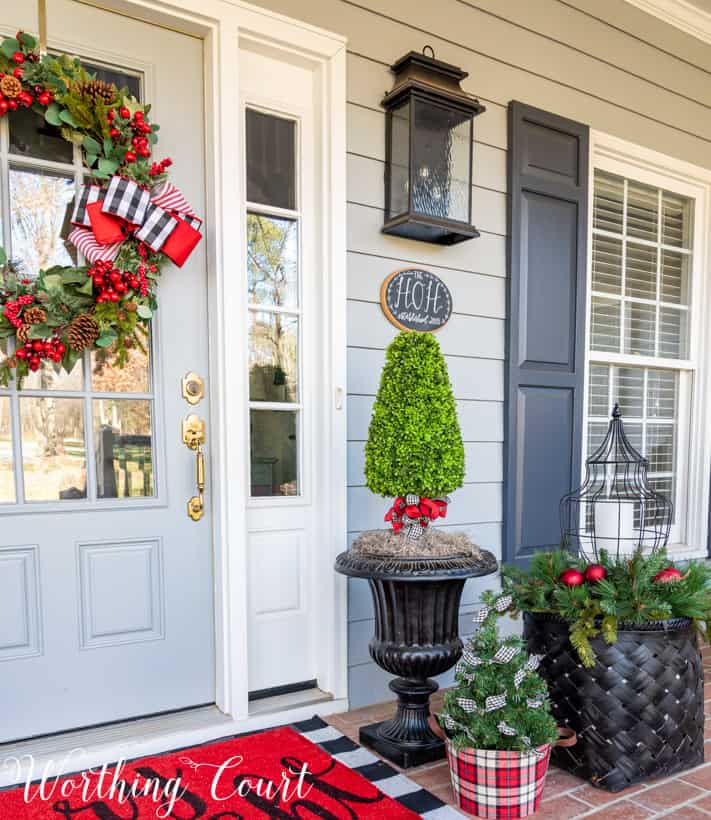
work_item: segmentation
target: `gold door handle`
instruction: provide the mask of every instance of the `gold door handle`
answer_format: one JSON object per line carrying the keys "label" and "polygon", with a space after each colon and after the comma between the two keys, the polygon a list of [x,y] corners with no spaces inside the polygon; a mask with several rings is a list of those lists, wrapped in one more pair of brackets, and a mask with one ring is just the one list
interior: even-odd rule
{"label": "gold door handle", "polygon": [[198,521],[203,517],[204,513],[205,467],[204,453],[202,448],[205,441],[205,423],[199,416],[192,414],[184,418],[182,426],[183,443],[196,454],[196,474],[197,494],[188,500],[187,505],[188,516],[194,521]]}

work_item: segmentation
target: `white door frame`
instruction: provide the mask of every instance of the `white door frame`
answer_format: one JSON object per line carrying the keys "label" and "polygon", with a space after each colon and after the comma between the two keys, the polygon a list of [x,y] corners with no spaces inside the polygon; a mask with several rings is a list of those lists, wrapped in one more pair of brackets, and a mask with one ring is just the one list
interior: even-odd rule
{"label": "white door frame", "polygon": [[[347,709],[347,589],[345,579],[333,572],[334,556],[346,547],[346,421],[344,380],[346,369],[346,229],[346,51],[344,38],[246,3],[210,0],[78,0],[94,6],[202,38],[205,50],[206,210],[205,219],[208,268],[210,368],[210,493],[213,509],[213,544],[215,559],[216,704],[234,722],[265,725],[265,717],[249,720],[246,665],[248,655],[246,527],[247,470],[235,469],[249,452],[247,413],[247,284],[233,273],[244,269],[245,250],[243,232],[234,228],[243,210],[243,153],[240,146],[238,52],[240,36],[255,39],[308,60],[320,77],[324,187],[320,231],[324,241],[322,270],[331,274],[323,284],[328,293],[329,315],[323,317],[331,342],[324,378],[333,401],[327,429],[323,431],[322,445],[331,457],[321,485],[327,495],[320,499],[328,545],[319,557],[316,588],[324,591],[318,602],[323,616],[318,668],[318,685],[333,697],[317,708],[323,713]],[[284,712],[268,716],[275,723],[283,720]],[[229,727],[222,723],[215,731],[228,735]]]}

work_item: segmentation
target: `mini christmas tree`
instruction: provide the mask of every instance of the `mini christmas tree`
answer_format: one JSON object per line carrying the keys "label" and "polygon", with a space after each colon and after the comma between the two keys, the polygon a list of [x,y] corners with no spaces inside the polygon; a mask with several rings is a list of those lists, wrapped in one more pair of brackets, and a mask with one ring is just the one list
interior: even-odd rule
{"label": "mini christmas tree", "polygon": [[552,742],[558,738],[557,724],[551,714],[546,683],[536,671],[540,657],[527,655],[524,641],[515,635],[500,641],[497,626],[497,619],[512,603],[511,596],[498,596],[488,591],[484,596],[485,607],[477,613],[474,620],[482,625],[466,647],[456,669],[456,687],[447,691],[439,721],[456,749],[468,747],[483,750],[515,751],[526,752]]}

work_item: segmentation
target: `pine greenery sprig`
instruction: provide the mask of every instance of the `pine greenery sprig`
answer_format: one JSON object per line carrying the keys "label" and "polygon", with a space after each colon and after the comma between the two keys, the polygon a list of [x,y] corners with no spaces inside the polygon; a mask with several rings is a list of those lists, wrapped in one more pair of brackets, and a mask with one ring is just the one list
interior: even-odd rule
{"label": "pine greenery sprig", "polygon": [[[639,625],[647,622],[672,618],[691,618],[703,636],[708,638],[711,625],[711,568],[703,562],[690,562],[682,567],[676,567],[664,549],[645,555],[639,549],[631,557],[613,560],[604,550],[600,551],[599,563],[605,568],[606,577],[598,582],[567,587],[560,579],[561,572],[571,568],[584,572],[587,562],[564,550],[534,555],[528,572],[512,567],[502,568],[503,590],[512,596],[516,611],[557,614],[570,623],[570,639],[585,667],[592,667],[596,661],[590,640],[599,636],[609,644],[616,643],[619,624]],[[668,568],[680,569],[681,579],[670,582],[658,581],[657,576]]]}
{"label": "pine greenery sprig", "polygon": [[[520,637],[512,636],[500,641],[497,626],[498,614],[493,606],[496,594],[489,592],[484,595],[484,603],[492,609],[479,629],[467,644],[466,651],[484,662],[476,666],[466,662],[467,653],[458,664],[455,675],[456,686],[446,692],[443,710],[439,717],[440,724],[447,733],[455,748],[472,747],[479,749],[526,751],[555,740],[558,734],[556,723],[550,712],[547,687],[543,679],[535,671],[527,670],[518,687],[515,682],[515,674],[526,666],[528,659],[524,642]],[[500,647],[518,648],[518,654],[507,663],[491,662]],[[492,711],[485,711],[486,698],[503,694],[507,697],[505,705]],[[515,735],[502,734],[498,727],[501,721],[516,731]],[[461,704],[462,700],[471,710],[470,700],[476,705],[475,711],[466,711]],[[529,706],[529,701],[541,703],[538,707]]]}

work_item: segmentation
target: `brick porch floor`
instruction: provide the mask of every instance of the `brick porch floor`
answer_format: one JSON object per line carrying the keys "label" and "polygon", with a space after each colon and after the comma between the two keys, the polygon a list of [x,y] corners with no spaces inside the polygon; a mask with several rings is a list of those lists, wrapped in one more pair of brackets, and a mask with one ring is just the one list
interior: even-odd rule
{"label": "brick porch floor", "polygon": [[[578,817],[612,820],[639,820],[664,817],[670,820],[700,820],[711,817],[711,745],[705,757],[709,762],[673,777],[651,782],[614,794],[592,787],[584,781],[553,767],[547,777],[541,809],[535,816],[538,820],[567,820]],[[389,717],[393,711],[393,702],[388,702],[336,715],[326,718],[334,727],[357,742],[359,726]],[[453,803],[447,763],[445,761],[407,770],[406,775],[441,799]],[[706,709],[706,744],[711,743],[711,681],[705,685]],[[704,667],[707,679],[711,679],[711,647],[703,647]],[[441,692],[432,699],[435,711],[441,704]]]}

